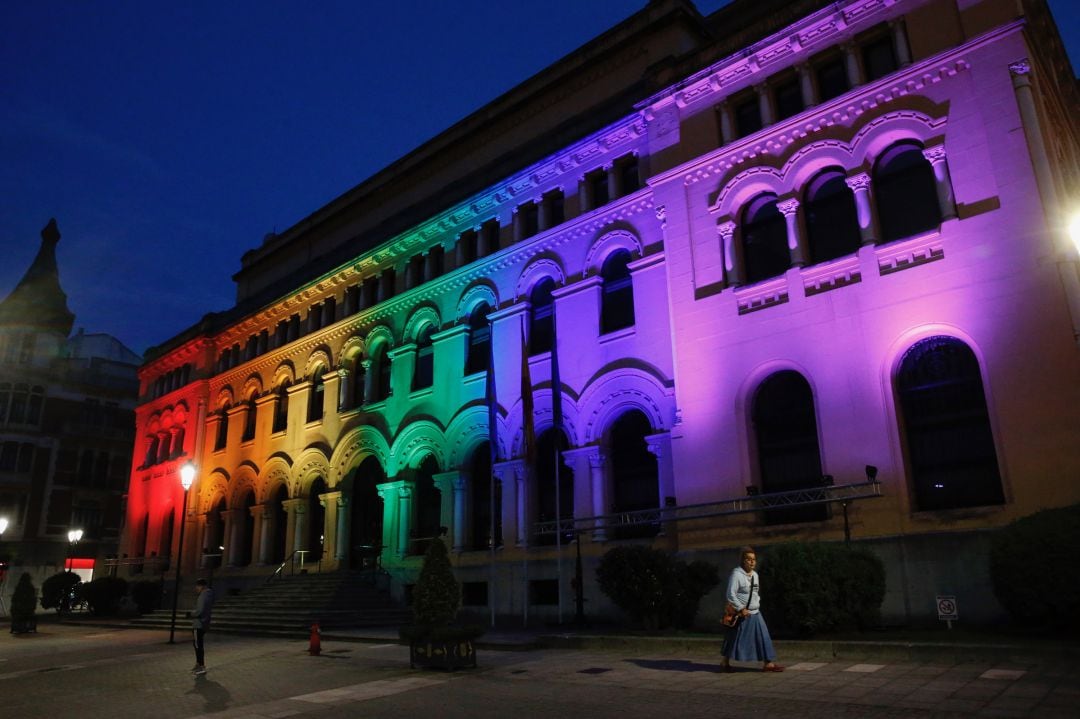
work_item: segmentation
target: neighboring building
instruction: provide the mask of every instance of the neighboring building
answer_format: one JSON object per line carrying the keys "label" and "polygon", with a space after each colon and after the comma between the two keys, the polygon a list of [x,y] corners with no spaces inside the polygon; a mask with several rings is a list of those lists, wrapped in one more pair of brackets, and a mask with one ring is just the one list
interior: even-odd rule
{"label": "neighboring building", "polygon": [[[445,529],[470,608],[547,621],[571,607],[571,555],[553,521],[581,529],[589,613],[612,611],[595,586],[592,569],[603,551],[622,542],[642,542],[729,564],[738,545],[798,541],[852,539],[875,549],[888,563],[887,620],[917,621],[933,616],[935,594],[956,594],[966,620],[998,617],[984,565],[989,535],[1034,510],[1080,502],[1080,274],[1062,228],[1068,201],[1078,197],[1077,85],[1044,2],[1004,0],[740,0],[704,18],[685,0],[658,0],[243,257],[236,304],[151,351],[143,368],[123,553],[135,557],[174,555],[182,500],[177,467],[193,459],[200,471],[187,506],[187,568],[224,563],[215,578],[238,585],[264,576],[299,549],[322,572],[367,565],[377,556],[400,596],[415,579],[426,539]],[[495,465],[491,467],[486,379],[492,355],[498,412]],[[527,413],[536,429],[535,452],[529,452]],[[493,490],[496,552],[489,552]]]}
{"label": "neighboring building", "polygon": [[[59,281],[55,251],[60,235],[54,220],[43,230],[40,251],[20,282],[0,304],[0,518],[9,520],[0,540],[0,558],[16,571],[31,571],[36,582],[63,568],[69,556],[74,569],[88,578],[106,557],[117,554],[123,515],[123,500],[131,458],[139,357],[110,335],[77,333],[69,338],[74,319]],[[76,546],[69,545],[68,531],[83,530],[82,538]]]}

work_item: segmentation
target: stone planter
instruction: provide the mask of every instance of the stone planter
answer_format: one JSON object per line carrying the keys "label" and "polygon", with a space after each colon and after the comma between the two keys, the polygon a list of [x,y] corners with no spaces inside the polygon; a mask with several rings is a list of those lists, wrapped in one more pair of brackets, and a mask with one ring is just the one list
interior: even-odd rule
{"label": "stone planter", "polygon": [[410,641],[410,667],[415,668],[435,668],[453,671],[462,668],[475,668],[477,664],[476,651],[472,639],[465,638],[456,640],[439,640],[429,639],[414,639]]}

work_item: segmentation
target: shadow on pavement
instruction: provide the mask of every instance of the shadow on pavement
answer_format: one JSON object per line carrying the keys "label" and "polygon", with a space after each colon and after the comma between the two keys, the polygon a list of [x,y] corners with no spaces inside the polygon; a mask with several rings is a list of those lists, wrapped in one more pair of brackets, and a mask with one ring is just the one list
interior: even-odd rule
{"label": "shadow on pavement", "polygon": [[187,694],[197,694],[203,697],[205,703],[204,708],[204,714],[226,710],[232,697],[227,689],[217,682],[207,679],[205,675],[199,675],[194,678],[194,687]]}
{"label": "shadow on pavement", "polygon": [[683,660],[659,660],[631,659],[628,662],[644,668],[663,671],[696,672],[724,673],[724,670],[721,664],[706,664]]}

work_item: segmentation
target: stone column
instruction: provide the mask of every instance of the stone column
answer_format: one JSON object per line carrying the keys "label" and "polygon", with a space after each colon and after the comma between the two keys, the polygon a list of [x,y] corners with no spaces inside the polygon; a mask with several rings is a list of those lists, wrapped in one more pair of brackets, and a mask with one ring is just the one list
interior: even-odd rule
{"label": "stone column", "polygon": [[326,372],[323,376],[323,416],[324,420],[333,416],[340,410],[340,395],[341,389],[344,384],[343,380],[348,373],[344,370],[339,369]]}
{"label": "stone column", "polygon": [[736,224],[730,220],[719,222],[717,228],[721,245],[721,253],[723,258],[726,284],[732,287],[738,287],[744,283],[742,255],[740,243],[735,242],[735,236]]}
{"label": "stone column", "polygon": [[248,512],[252,512],[252,559],[249,564],[261,566],[266,564],[266,561],[262,560],[262,542],[266,533],[262,527],[262,521],[266,514],[266,506],[259,503],[252,507],[248,507]]}
{"label": "stone column", "polygon": [[946,159],[945,145],[937,145],[923,150],[923,155],[930,163],[933,169],[935,181],[935,188],[943,221],[958,218],[951,183],[951,179]]}
{"label": "stone column", "polygon": [[290,515],[293,527],[292,540],[292,550],[310,550],[308,543],[308,504],[306,498],[296,498],[298,499],[288,501],[297,503],[292,508]]}
{"label": "stone column", "polygon": [[338,500],[343,496],[339,489],[322,493],[318,497],[318,501],[324,509],[324,522],[321,532],[323,536],[323,555],[324,561],[331,558],[337,558],[337,539],[336,535],[337,525],[337,510],[339,505]]}
{"label": "stone column", "polygon": [[911,64],[912,60],[907,40],[905,24],[902,18],[895,18],[887,22],[891,28],[895,54],[900,67],[905,67]]}
{"label": "stone column", "polygon": [[336,502],[336,506],[335,559],[343,566],[349,560],[351,551],[351,514],[350,510],[353,497],[340,492]]}
{"label": "stone column", "polygon": [[842,44],[842,48],[845,56],[845,64],[847,75],[849,85],[853,88],[863,84],[863,78],[862,67],[859,55],[859,49],[856,43],[849,41]]}
{"label": "stone column", "polygon": [[349,399],[355,379],[355,373],[344,367],[338,369],[337,373],[339,380],[338,384],[337,409],[339,412],[351,409]]}
{"label": "stone column", "polygon": [[252,513],[255,519],[255,527],[254,532],[257,540],[253,546],[258,548],[253,550],[257,564],[261,566],[271,564],[273,530],[274,512],[272,505],[268,503],[252,507]]}
{"label": "stone column", "polygon": [[[598,449],[588,456],[590,468],[590,480],[592,491],[592,514],[598,517],[609,513],[608,508],[606,478],[605,470],[606,456]],[[598,520],[596,529],[593,536],[594,541],[605,541],[606,535],[602,520]]]}
{"label": "stone column", "polygon": [[574,492],[573,515],[576,519],[593,516],[591,481],[586,480],[591,477],[590,461],[588,457],[596,451],[595,447],[570,448],[562,452],[563,461],[571,468],[574,478]]}
{"label": "stone column", "polygon": [[530,467],[523,463],[515,468],[516,502],[517,547],[528,547],[530,535],[530,515],[529,511],[530,501],[530,488],[529,478],[531,474]]}
{"label": "stone column", "polygon": [[759,102],[759,111],[763,128],[775,123],[776,114],[773,108],[772,95],[767,83],[761,83],[754,86]]}
{"label": "stone column", "polygon": [[[359,363],[363,370],[364,395],[362,404],[368,404],[371,400],[373,389],[373,379],[371,369],[372,361],[369,359],[362,359]],[[389,361],[384,357],[384,361]]]}
{"label": "stone column", "polygon": [[236,566],[238,550],[241,540],[241,532],[243,525],[241,513],[244,510],[236,509],[228,510],[224,513],[225,519],[225,547],[222,565],[231,567]]}
{"label": "stone column", "polygon": [[609,163],[604,165],[603,169],[607,174],[606,178],[608,187],[609,202],[613,201],[621,196],[621,183],[617,172],[616,172],[613,164]]}
{"label": "stone column", "polygon": [[392,557],[401,556],[394,543],[397,537],[396,529],[397,513],[397,501],[400,495],[399,489],[402,485],[401,481],[388,481],[380,485],[376,485],[375,489],[382,501],[382,538],[378,541],[382,546],[380,557],[383,567]]}
{"label": "stone column", "polygon": [[212,511],[202,515],[202,530],[200,552],[200,561],[199,565],[203,568],[209,568],[209,560],[205,555],[208,553],[213,554],[217,554],[217,547],[211,546],[211,541],[216,532],[217,523],[220,521],[216,512]]}
{"label": "stone column", "polygon": [[875,244],[877,235],[875,217],[871,195],[871,177],[865,172],[859,172],[845,178],[845,183],[853,191],[861,240],[861,244],[866,246]]}
{"label": "stone column", "polygon": [[808,108],[812,107],[818,103],[812,68],[808,62],[803,62],[795,65],[799,76],[801,94],[804,106]]}
{"label": "stone column", "polygon": [[397,545],[397,555],[402,558],[407,555],[410,547],[410,532],[412,525],[412,500],[413,490],[412,483],[401,482],[398,488],[398,509],[397,526],[398,530]]}
{"label": "stone column", "polygon": [[732,142],[737,138],[730,103],[726,101],[721,102],[718,109],[720,116],[720,124],[721,144],[725,145]]}
{"label": "stone column", "polygon": [[524,236],[524,224],[523,219],[518,207],[514,207],[512,211],[512,221],[513,239],[514,243],[520,242]]}
{"label": "stone column", "polygon": [[430,250],[423,253],[423,279],[425,283],[436,278],[435,257],[434,253]]}
{"label": "stone column", "polygon": [[459,474],[453,481],[453,524],[452,529],[453,551],[458,552],[464,551],[466,546],[466,531],[468,518],[467,514],[468,483],[465,477]]}
{"label": "stone column", "polygon": [[800,204],[797,199],[791,198],[777,202],[777,207],[784,216],[787,230],[787,242],[791,260],[791,265],[801,267],[808,264],[808,254],[805,242],[799,230],[799,224],[798,209]]}

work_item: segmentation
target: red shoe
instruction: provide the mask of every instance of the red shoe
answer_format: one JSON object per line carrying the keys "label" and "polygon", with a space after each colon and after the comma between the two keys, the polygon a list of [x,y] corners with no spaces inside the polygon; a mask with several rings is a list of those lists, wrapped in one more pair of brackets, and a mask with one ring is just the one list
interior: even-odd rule
{"label": "red shoe", "polygon": [[784,667],[776,664],[771,664],[763,667],[763,672],[771,672],[778,673],[784,671]]}

